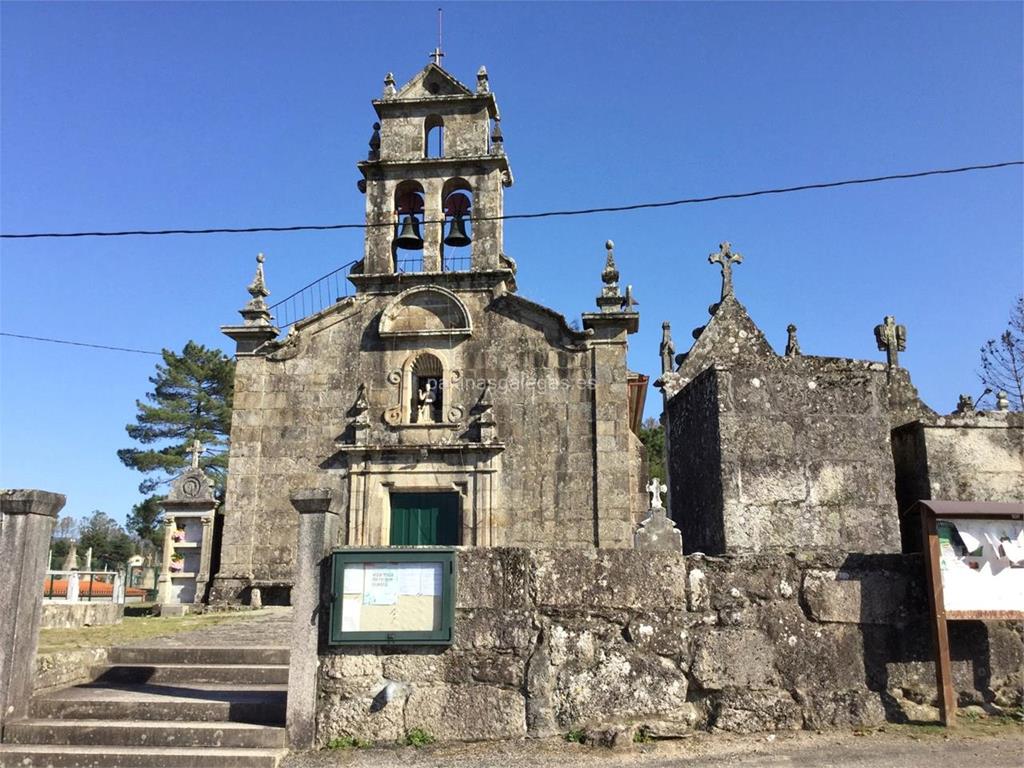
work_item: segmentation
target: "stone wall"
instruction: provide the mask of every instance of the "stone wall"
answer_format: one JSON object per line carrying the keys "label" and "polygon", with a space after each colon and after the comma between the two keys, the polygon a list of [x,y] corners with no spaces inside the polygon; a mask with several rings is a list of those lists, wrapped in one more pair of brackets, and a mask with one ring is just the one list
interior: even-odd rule
{"label": "stone wall", "polygon": [[666,396],[665,415],[668,431],[671,515],[682,531],[685,551],[713,554],[775,552],[812,549],[869,552],[900,552],[900,533],[890,435],[892,428],[931,413],[919,400],[906,371],[876,362],[806,355],[777,356],[739,302],[731,296],[711,308],[715,311],[677,371],[665,373],[661,380]]}
{"label": "stone wall", "polygon": [[109,602],[101,603],[83,602],[75,603],[53,602],[43,602],[40,623],[40,628],[76,628],[86,626],[96,626],[118,624],[123,620],[124,604]]}
{"label": "stone wall", "polygon": [[967,414],[956,414],[917,421],[893,430],[893,444],[896,472],[896,493],[902,524],[904,551],[919,551],[921,546],[919,521],[915,515],[906,515],[917,500],[931,500],[1021,502],[1024,498],[1024,414],[1017,412],[992,411]]}
{"label": "stone wall", "polygon": [[[459,550],[455,640],[451,647],[322,647],[319,674],[317,741],[321,744],[342,735],[389,742],[418,727],[445,741],[544,736],[576,728],[645,726],[655,735],[676,736],[697,729],[742,732],[858,725],[937,718],[931,643],[919,558],[900,555],[773,555],[705,557],[618,550],[566,551],[507,549]],[[1020,624],[961,622],[951,624],[953,671],[961,702],[1020,706],[1024,640]]]}

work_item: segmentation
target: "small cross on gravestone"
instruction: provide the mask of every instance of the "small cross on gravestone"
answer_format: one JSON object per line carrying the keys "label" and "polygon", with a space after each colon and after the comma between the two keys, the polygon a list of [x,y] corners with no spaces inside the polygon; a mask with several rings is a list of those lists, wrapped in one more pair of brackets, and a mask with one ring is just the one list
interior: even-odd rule
{"label": "small cross on gravestone", "polygon": [[656,478],[652,478],[646,488],[651,497],[650,500],[650,509],[663,509],[661,495],[668,490],[666,485]]}

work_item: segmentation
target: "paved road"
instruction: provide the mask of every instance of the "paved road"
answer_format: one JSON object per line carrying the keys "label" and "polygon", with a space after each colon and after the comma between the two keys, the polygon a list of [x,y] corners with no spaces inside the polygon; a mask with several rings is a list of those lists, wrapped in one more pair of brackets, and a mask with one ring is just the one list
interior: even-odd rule
{"label": "paved road", "polygon": [[763,735],[747,737],[711,736],[641,746],[624,752],[582,746],[558,740],[434,747],[417,750],[413,748],[338,750],[289,756],[281,768],[451,768],[631,768],[833,768],[1020,768],[1024,763],[1024,729],[1007,726],[994,735],[963,735],[948,739],[931,731],[919,735],[899,729],[896,733],[884,732],[855,737],[851,732],[785,734],[772,739]]}

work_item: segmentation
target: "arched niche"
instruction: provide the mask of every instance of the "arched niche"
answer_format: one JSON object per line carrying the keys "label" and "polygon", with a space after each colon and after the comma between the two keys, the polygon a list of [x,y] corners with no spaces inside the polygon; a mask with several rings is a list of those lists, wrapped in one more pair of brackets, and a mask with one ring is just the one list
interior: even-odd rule
{"label": "arched niche", "polygon": [[[441,245],[443,271],[463,271],[471,268],[471,251],[473,234],[472,217],[474,197],[472,188],[468,181],[459,177],[446,179],[442,188],[441,197],[441,207],[444,217],[443,239]],[[457,218],[460,222],[463,232],[471,242],[460,246],[452,242],[453,224]]]}
{"label": "arched niche", "polygon": [[469,336],[472,331],[470,316],[465,306],[454,293],[438,286],[421,286],[406,290],[394,298],[382,312],[378,328],[379,335],[383,338],[446,336]]}
{"label": "arched niche", "polygon": [[444,151],[444,123],[443,119],[440,115],[432,114],[426,117],[424,123],[424,158],[442,158],[445,156]]}

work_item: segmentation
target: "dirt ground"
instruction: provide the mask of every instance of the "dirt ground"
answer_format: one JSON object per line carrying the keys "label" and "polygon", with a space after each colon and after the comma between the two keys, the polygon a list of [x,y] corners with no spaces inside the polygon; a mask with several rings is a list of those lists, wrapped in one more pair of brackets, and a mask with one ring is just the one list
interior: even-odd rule
{"label": "dirt ground", "polygon": [[544,768],[707,768],[733,767],[842,768],[957,768],[973,766],[988,768],[1021,768],[1024,764],[1024,726],[1004,721],[969,722],[949,733],[937,726],[888,726],[868,732],[835,731],[822,733],[802,732],[744,737],[701,734],[685,739],[637,745],[625,751],[585,746],[558,739],[435,746],[323,750],[319,752],[293,755],[286,759],[281,768],[450,768],[523,768],[529,766]]}

